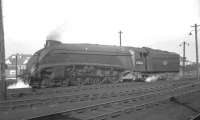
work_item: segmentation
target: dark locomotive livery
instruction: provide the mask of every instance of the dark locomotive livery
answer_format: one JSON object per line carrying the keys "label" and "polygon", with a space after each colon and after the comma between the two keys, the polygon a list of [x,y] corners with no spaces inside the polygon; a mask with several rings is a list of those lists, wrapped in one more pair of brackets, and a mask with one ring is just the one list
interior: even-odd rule
{"label": "dark locomotive livery", "polygon": [[142,79],[149,76],[153,74],[168,73],[173,73],[179,71],[179,54],[146,48],[123,47],[103,45],[89,44],[64,44],[58,41],[51,40],[47,40],[45,47],[34,54],[27,64],[27,76],[29,80],[29,83],[32,88],[40,88],[60,86],[76,86],[80,85],[103,84],[116,83],[125,80],[135,80]]}

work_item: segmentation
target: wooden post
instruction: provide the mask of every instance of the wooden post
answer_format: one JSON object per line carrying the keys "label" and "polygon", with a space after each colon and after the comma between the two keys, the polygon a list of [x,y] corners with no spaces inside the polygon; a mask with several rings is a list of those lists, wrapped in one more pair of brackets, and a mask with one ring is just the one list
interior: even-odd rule
{"label": "wooden post", "polygon": [[199,79],[199,64],[198,51],[198,30],[197,30],[200,25],[195,24],[195,25],[191,27],[194,27],[195,35],[195,44],[196,48],[195,46],[196,54],[196,76],[198,81]]}
{"label": "wooden post", "polygon": [[16,53],[15,60],[16,58],[15,64],[16,62],[15,66],[16,72],[16,80],[17,82],[18,72],[18,53]]}
{"label": "wooden post", "polygon": [[123,32],[120,30],[119,33],[120,46],[121,48],[122,44],[122,36],[121,36]]}
{"label": "wooden post", "polygon": [[190,44],[184,41],[183,42],[183,43],[179,45],[182,46],[183,44],[183,69],[182,67],[183,76],[184,78],[185,72],[185,67],[186,57],[185,55],[186,45],[190,46],[188,45]]}
{"label": "wooden post", "polygon": [[0,85],[1,83],[0,88],[1,86],[0,91],[0,99],[2,100],[6,100],[7,92],[5,77],[5,54],[4,39],[4,34],[3,25],[2,10],[2,1],[0,0]]}

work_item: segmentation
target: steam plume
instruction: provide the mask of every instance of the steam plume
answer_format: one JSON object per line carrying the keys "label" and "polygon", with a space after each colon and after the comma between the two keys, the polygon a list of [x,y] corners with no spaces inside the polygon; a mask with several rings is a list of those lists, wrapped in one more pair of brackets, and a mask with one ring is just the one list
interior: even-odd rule
{"label": "steam plume", "polygon": [[56,29],[52,30],[47,36],[47,40],[56,40],[60,41],[62,37],[63,32],[64,33],[66,26],[65,28],[66,25],[64,24],[66,23],[62,24],[56,27]]}

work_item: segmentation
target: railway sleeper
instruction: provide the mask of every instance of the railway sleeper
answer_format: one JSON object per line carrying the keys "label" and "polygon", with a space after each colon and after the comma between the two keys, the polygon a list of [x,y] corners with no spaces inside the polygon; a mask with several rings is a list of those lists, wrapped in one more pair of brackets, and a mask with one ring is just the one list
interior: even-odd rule
{"label": "railway sleeper", "polygon": [[[155,106],[159,106],[161,104],[166,103],[161,101],[165,100],[163,101],[165,101],[169,99],[171,97],[167,96],[166,98],[166,95],[163,99],[163,97],[159,98],[161,99],[160,101],[157,97],[158,101],[154,102],[156,101],[153,101],[149,103],[147,103],[140,105],[135,106],[135,111],[137,111],[140,110],[138,111],[143,110],[147,108],[151,108]],[[106,113],[108,115],[112,115],[110,113]],[[182,94],[180,93],[178,94],[176,95],[178,95]],[[97,116],[98,119],[100,116]],[[91,118],[94,119],[96,118]],[[169,93],[171,93],[170,91]],[[114,111],[113,113],[115,113]],[[129,110],[130,112],[130,109]]]}
{"label": "railway sleeper", "polygon": [[[181,90],[183,89],[179,90],[176,89],[165,91],[164,90],[162,94],[158,94],[158,92],[154,93],[157,95],[153,98],[157,99],[159,98],[160,99],[166,99],[167,97],[171,97],[173,95],[174,96],[175,95],[184,94],[182,93],[185,92],[187,90],[188,91],[195,90],[199,90],[199,85],[191,85],[193,86],[184,87],[184,90],[185,91]],[[103,110],[107,109],[108,107],[108,110],[110,106],[112,110],[113,104],[114,103],[108,103],[104,105],[101,106],[104,106]],[[98,111],[99,111],[99,109],[97,110],[93,110],[93,112]],[[176,94],[172,93],[174,92],[178,93]],[[145,98],[145,101],[142,102],[147,102]],[[187,88],[186,90],[185,88]],[[141,102],[140,104],[142,104]],[[147,104],[146,106],[148,106]],[[90,109],[89,107],[88,109]],[[131,101],[131,98],[130,99]]]}
{"label": "railway sleeper", "polygon": [[[47,94],[49,92],[52,94],[50,95],[57,94],[66,93],[75,92],[79,92],[79,90],[88,90],[88,88],[92,88],[89,86],[81,86],[80,88],[76,86],[75,87],[65,88],[55,88],[58,90],[52,90],[48,88],[45,88],[45,92],[44,90],[37,90],[34,92],[26,93],[26,95],[21,96],[24,97],[33,96],[37,96],[39,97],[40,95]],[[22,93],[15,93],[17,94],[12,93],[8,93],[11,95],[9,95],[9,99],[14,98],[18,98],[16,97],[20,95],[17,95]],[[96,86],[97,89],[97,87],[100,88],[104,86],[105,88],[105,85],[94,85],[92,86]],[[120,84],[115,84],[114,87],[119,87],[123,85]],[[188,83],[190,81],[185,82],[187,81],[183,82],[185,81],[180,81],[182,82],[178,84]],[[170,81],[165,84],[165,85],[170,84],[171,81]],[[134,84],[127,84],[128,86],[132,86]],[[176,82],[175,80],[174,82]],[[78,90],[76,90],[77,88]]]}
{"label": "railway sleeper", "polygon": [[[10,107],[14,110],[20,108],[20,109],[23,108],[32,107],[30,108],[35,107],[37,107],[48,104],[48,105],[53,104],[59,103],[60,100],[62,102],[60,103],[72,101],[73,102],[81,101],[82,98],[78,96],[79,97],[75,96],[73,99],[65,98],[63,101],[61,97],[61,99],[56,99],[58,98],[51,100],[52,99],[47,100],[43,101],[45,100],[41,100],[40,102],[36,101],[38,102],[34,101],[35,102],[31,103],[30,102],[25,104],[23,103],[24,104],[16,103],[18,104],[17,106],[13,105],[15,103],[6,103],[11,105],[8,106]],[[108,98],[108,94],[106,93],[105,93],[100,97],[104,98]],[[1,107],[0,110],[9,110],[11,108],[6,107]],[[193,85],[187,88],[190,89],[197,86]],[[88,97],[90,97],[86,95],[85,99],[88,100]],[[120,94],[124,94],[122,91]],[[175,91],[178,93],[178,90]],[[152,96],[147,96],[150,97]],[[133,99],[132,101],[134,101]],[[152,97],[153,99],[153,96]]]}

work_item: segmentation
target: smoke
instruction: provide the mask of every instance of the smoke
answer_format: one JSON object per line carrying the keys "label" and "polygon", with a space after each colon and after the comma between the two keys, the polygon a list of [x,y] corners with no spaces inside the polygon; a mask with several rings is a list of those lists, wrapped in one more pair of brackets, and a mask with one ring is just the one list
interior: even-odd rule
{"label": "smoke", "polygon": [[57,30],[53,30],[55,31],[51,31],[49,34],[48,36],[47,34],[47,40],[59,40],[57,41],[61,40],[61,36],[62,36],[61,32]]}
{"label": "smoke", "polygon": [[58,26],[47,35],[47,40],[56,40],[61,41],[63,33],[66,31],[66,23],[62,24]]}

